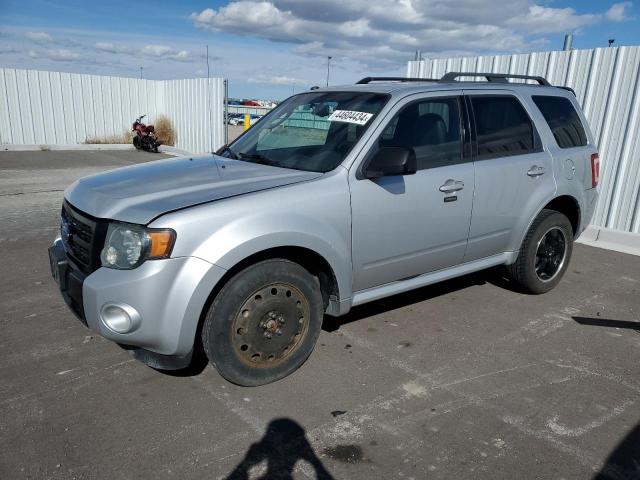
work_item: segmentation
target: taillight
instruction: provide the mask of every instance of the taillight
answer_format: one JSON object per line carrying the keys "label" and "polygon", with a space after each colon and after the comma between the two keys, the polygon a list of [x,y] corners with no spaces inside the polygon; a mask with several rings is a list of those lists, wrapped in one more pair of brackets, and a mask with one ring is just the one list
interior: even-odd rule
{"label": "taillight", "polygon": [[591,155],[591,162],[592,184],[592,188],[595,188],[598,184],[599,180],[600,168],[600,161],[598,152]]}

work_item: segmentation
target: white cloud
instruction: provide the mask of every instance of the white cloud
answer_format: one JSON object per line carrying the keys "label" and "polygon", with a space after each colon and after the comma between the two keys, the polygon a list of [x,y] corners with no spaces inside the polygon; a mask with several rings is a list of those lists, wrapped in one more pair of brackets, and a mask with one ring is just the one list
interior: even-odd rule
{"label": "white cloud", "polygon": [[179,61],[188,61],[191,59],[190,54],[189,52],[185,50],[181,50],[176,53],[169,56],[171,59]]}
{"label": "white cloud", "polygon": [[75,52],[71,51],[67,49],[52,49],[45,51],[46,56],[51,60],[60,61],[73,61],[78,60],[81,58],[79,54]]}
{"label": "white cloud", "polygon": [[158,57],[161,57],[166,55],[171,51],[170,47],[166,46],[156,45],[147,45],[142,49],[142,53]]}
{"label": "white cloud", "polygon": [[108,42],[99,42],[94,44],[94,48],[101,51],[111,53],[130,53],[131,49],[129,47],[121,45],[116,45],[112,43]]}
{"label": "white cloud", "polygon": [[51,35],[46,32],[42,31],[30,31],[25,33],[25,37],[34,42],[39,44],[52,43],[53,39]]}
{"label": "white cloud", "polygon": [[18,53],[18,49],[14,47],[5,45],[6,46],[0,46],[0,54]]}
{"label": "white cloud", "polygon": [[392,2],[388,0],[325,0],[321,2],[303,2],[292,0],[234,0],[216,9],[210,8],[191,14],[190,18],[198,28],[262,38],[272,41],[297,44],[295,51],[308,56],[332,56],[346,58],[372,66],[398,65],[420,47],[429,57],[454,52],[482,53],[523,51],[540,40],[539,35],[563,33],[570,30],[575,30],[598,21],[603,17],[603,13],[579,13],[574,9],[543,6],[529,0],[458,0],[454,9],[447,0],[403,0]]}
{"label": "white cloud", "polygon": [[36,50],[30,49],[27,54],[32,59],[37,59],[42,58],[49,59],[54,61],[67,62],[73,61],[84,60],[79,53],[66,49],[58,49]]}
{"label": "white cloud", "polygon": [[248,80],[249,83],[257,83],[277,85],[286,85],[290,86],[295,85],[308,85],[311,83],[306,80],[282,75],[267,76],[263,74],[261,74],[256,77],[250,77]]}
{"label": "white cloud", "polygon": [[626,1],[627,2],[616,3],[611,6],[607,11],[605,15],[607,19],[612,21],[619,22],[624,21],[628,19],[627,12],[632,6],[632,2]]}
{"label": "white cloud", "polygon": [[514,27],[524,29],[531,33],[545,34],[546,33],[555,33],[575,30],[581,27],[597,22],[602,16],[595,14],[577,14],[573,8],[555,8],[531,5],[526,14],[516,16],[508,20],[507,24]]}
{"label": "white cloud", "polygon": [[165,58],[174,60],[179,61],[187,61],[191,60],[190,53],[186,50],[176,50],[170,47],[162,45],[147,45],[140,50],[144,55],[148,55],[159,58]]}

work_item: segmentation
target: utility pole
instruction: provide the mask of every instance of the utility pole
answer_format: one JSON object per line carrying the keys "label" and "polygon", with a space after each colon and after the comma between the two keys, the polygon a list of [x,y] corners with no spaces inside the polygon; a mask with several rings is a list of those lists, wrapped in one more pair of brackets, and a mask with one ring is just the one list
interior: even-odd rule
{"label": "utility pole", "polygon": [[[213,152],[213,127],[212,114],[210,92],[210,76],[209,53],[208,43],[206,46],[206,54],[207,76],[207,88],[206,92],[207,98],[207,102],[209,113],[209,119],[210,141],[209,150]],[[226,129],[228,128],[226,114],[225,110],[224,120],[225,124],[224,128]]]}
{"label": "utility pole", "polygon": [[142,66],[138,67],[140,68],[140,79],[144,78],[143,77],[143,68]]}
{"label": "utility pole", "polygon": [[210,77],[209,57],[209,52],[208,45],[206,45],[206,56],[207,74],[207,79],[211,78]]}
{"label": "utility pole", "polygon": [[327,58],[327,72],[326,85],[328,88],[329,84],[330,64],[330,60],[333,58],[330,56],[329,56]]}

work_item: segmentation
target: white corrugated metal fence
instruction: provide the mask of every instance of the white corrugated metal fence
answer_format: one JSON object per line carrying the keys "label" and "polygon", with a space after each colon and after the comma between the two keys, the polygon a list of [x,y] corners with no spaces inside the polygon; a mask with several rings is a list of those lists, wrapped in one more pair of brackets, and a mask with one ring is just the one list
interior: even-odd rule
{"label": "white corrugated metal fence", "polygon": [[172,122],[177,134],[176,147],[194,152],[210,151],[219,148],[224,142],[224,82],[221,78],[160,81],[128,78],[16,69],[0,69],[0,144],[23,144],[52,145],[84,143],[88,138],[118,135],[130,130],[134,119],[142,114],[147,114],[144,122],[153,123],[158,114],[165,114]]}
{"label": "white corrugated metal fence", "polygon": [[539,52],[526,54],[421,60],[408,62],[407,77],[438,78],[450,71],[504,73],[544,76],[550,83],[573,88],[589,122],[597,142],[601,160],[600,197],[592,224],[598,226],[640,234],[640,94],[639,90],[640,46],[582,50]]}

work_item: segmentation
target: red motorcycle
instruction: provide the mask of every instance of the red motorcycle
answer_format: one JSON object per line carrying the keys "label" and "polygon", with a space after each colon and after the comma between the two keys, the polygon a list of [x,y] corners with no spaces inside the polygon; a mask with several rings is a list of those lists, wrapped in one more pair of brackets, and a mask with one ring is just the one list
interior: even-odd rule
{"label": "red motorcycle", "polygon": [[161,144],[158,140],[155,134],[155,129],[153,125],[146,125],[142,123],[142,119],[147,115],[145,114],[136,119],[132,127],[132,131],[136,133],[133,139],[133,145],[137,150],[144,149],[142,150],[158,153],[158,148]]}

